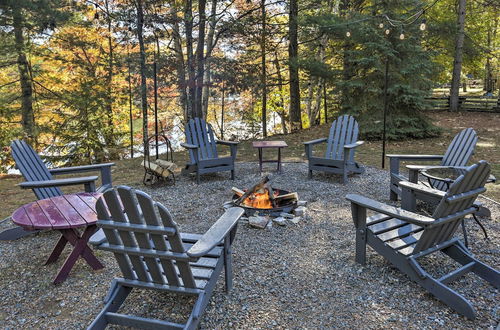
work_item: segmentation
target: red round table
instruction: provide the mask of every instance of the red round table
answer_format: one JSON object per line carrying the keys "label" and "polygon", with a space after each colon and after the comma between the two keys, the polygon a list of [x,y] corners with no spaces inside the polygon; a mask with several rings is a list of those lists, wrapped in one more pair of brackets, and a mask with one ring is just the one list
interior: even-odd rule
{"label": "red round table", "polygon": [[[97,228],[96,224],[97,216],[95,209],[96,200],[102,195],[99,193],[79,193],[54,197],[33,202],[20,207],[12,215],[12,221],[16,224],[28,230],[34,230],[38,229],[47,230],[57,230],[61,232],[61,236],[45,264],[53,263],[57,260],[64,248],[68,242],[73,246],[73,250],[69,255],[53,281],[55,285],[63,282],[67,277],[75,263],[81,255],[94,270],[105,268],[97,258],[96,258],[87,243],[91,236],[96,232]],[[76,228],[84,228],[81,234]]]}

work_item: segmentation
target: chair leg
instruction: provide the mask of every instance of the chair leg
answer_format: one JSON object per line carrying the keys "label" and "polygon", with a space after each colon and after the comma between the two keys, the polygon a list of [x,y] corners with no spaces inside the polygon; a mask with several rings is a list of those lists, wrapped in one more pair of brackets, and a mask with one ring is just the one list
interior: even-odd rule
{"label": "chair leg", "polygon": [[225,284],[226,292],[227,292],[231,291],[233,283],[232,276],[232,254],[231,256],[232,251],[231,250],[230,237],[226,237],[224,241],[224,258],[225,280]]}
{"label": "chair leg", "polygon": [[471,320],[475,318],[475,311],[473,307],[468,300],[467,300],[461,295],[439,281],[433,278],[429,274],[425,279],[421,280],[417,280],[418,285],[419,284],[438,299],[460,314],[466,317]]}
{"label": "chair leg", "polygon": [[234,180],[235,178],[235,170],[233,170],[235,169],[231,170],[231,180]]}
{"label": "chair leg", "polygon": [[348,182],[348,171],[345,169],[342,176],[342,184],[347,184]]}
{"label": "chair leg", "polygon": [[365,229],[357,229],[356,232],[356,262],[360,263],[361,265],[365,265],[366,263],[366,234]]}
{"label": "chair leg", "polygon": [[86,330],[94,330],[105,329],[108,323],[106,317],[106,313],[110,312],[113,313],[119,310],[119,309],[133,288],[123,286],[114,282],[108,294],[109,299],[101,311],[96,318]]}
{"label": "chair leg", "polygon": [[[398,199],[398,194],[392,190],[392,189],[391,187],[390,194],[390,200],[393,201],[397,201]],[[392,184],[391,185],[392,187]]]}
{"label": "chair leg", "polygon": [[308,173],[308,179],[312,179],[313,175],[313,171],[311,170],[309,170]]}
{"label": "chair leg", "polygon": [[197,184],[200,184],[200,175],[199,171],[196,171],[196,180]]}

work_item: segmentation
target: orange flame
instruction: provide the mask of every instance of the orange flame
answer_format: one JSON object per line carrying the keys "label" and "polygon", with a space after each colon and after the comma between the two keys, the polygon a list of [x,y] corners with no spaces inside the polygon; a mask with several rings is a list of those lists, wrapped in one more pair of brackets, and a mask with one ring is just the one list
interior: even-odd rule
{"label": "orange flame", "polygon": [[[243,204],[250,207],[262,209],[269,209],[273,208],[273,206],[271,200],[269,196],[269,192],[266,188],[263,192],[257,192],[253,193],[243,201]],[[274,196],[276,196],[279,194],[276,192],[274,192]]]}

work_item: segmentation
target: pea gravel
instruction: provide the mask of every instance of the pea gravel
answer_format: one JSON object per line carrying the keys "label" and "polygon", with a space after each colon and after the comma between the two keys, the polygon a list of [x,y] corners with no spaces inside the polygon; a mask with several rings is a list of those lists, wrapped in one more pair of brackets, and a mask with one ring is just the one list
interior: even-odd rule
{"label": "pea gravel", "polygon": [[[388,172],[368,167],[365,174],[352,176],[348,184],[340,185],[338,176],[315,173],[313,180],[307,180],[307,165],[303,163],[284,163],[284,174],[276,175],[270,171],[274,187],[298,192],[300,199],[308,201],[307,214],[299,223],[259,230],[240,224],[234,247],[234,287],[231,293],[225,294],[223,276],[219,281],[201,323],[202,329],[261,328],[297,329],[314,328],[423,328],[496,329],[500,318],[499,291],[474,275],[468,275],[452,286],[472,302],[478,313],[474,322],[460,316],[431,296],[369,248],[365,267],[354,262],[354,232],[349,203],[344,197],[347,193],[358,193],[383,201],[388,199]],[[82,260],[78,261],[67,280],[57,287],[50,282],[68,254],[67,248],[56,264],[44,265],[45,260],[58,238],[57,232],[45,232],[10,242],[0,242],[0,329],[84,329],[98,313],[113,277],[121,275],[111,253],[97,251],[96,255],[107,266],[102,271],[94,271]],[[145,191],[170,209],[182,231],[200,233],[206,231],[223,212],[222,204],[231,198],[230,187],[246,188],[257,182],[260,176],[257,163],[237,163],[236,181],[229,180],[229,172],[202,176],[202,184],[197,186],[193,177],[178,177],[176,186],[136,187]],[[134,290],[122,310],[138,315],[180,321],[185,319],[194,300],[163,293]],[[495,203],[480,200],[493,211],[491,219],[482,219],[491,239],[485,240],[478,226],[472,221],[467,221],[471,250],[481,260],[499,270],[500,209]],[[426,259],[426,267],[438,271],[442,266],[451,267],[444,258],[433,257]],[[0,230],[10,227],[10,223],[2,223]]]}

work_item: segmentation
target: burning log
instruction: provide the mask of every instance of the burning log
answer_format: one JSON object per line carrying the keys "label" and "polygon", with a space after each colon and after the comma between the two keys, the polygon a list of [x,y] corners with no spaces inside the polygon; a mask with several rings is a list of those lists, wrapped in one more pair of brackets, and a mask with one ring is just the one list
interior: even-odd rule
{"label": "burning log", "polygon": [[231,190],[233,193],[239,197],[243,196],[245,192],[242,190],[238,188],[234,187],[232,187]]}
{"label": "burning log", "polygon": [[241,196],[234,202],[237,206],[238,205],[247,198],[253,193],[263,188],[265,184],[269,181],[269,177],[267,176],[265,176],[256,184],[250,189],[249,189]]}
{"label": "burning log", "polygon": [[298,196],[297,192],[293,192],[287,194],[279,195],[275,197],[274,198],[276,202],[284,203],[285,201],[292,202],[298,201]]}

